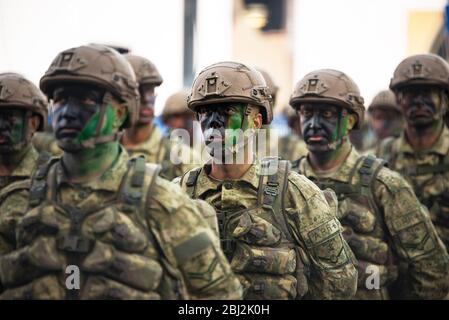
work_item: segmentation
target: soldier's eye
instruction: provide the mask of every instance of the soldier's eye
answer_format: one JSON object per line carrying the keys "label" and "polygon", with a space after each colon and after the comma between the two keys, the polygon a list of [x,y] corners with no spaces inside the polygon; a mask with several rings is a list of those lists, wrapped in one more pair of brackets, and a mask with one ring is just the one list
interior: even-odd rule
{"label": "soldier's eye", "polygon": [[322,112],[322,116],[325,118],[332,118],[334,114],[331,110],[325,110],[323,111]]}

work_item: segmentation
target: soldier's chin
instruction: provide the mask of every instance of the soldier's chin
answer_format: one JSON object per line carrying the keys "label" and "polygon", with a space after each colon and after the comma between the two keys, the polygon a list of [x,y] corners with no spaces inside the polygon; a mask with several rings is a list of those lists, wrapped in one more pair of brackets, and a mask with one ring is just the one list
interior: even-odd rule
{"label": "soldier's chin", "polygon": [[331,150],[326,140],[326,143],[307,143],[306,146],[310,153],[325,153]]}
{"label": "soldier's chin", "polygon": [[81,151],[82,150],[82,146],[78,143],[73,140],[75,139],[69,138],[61,138],[63,139],[58,139],[57,142],[58,147],[65,152],[70,153],[76,153]]}

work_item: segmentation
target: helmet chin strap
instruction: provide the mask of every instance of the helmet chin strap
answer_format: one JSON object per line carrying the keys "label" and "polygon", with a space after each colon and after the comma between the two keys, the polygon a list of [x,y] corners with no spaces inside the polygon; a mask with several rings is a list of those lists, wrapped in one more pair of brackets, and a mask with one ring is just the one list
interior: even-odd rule
{"label": "helmet chin strap", "polygon": [[116,132],[112,134],[105,135],[101,135],[101,131],[103,126],[107,107],[111,102],[113,98],[112,93],[106,92],[103,98],[102,105],[101,103],[99,118],[95,130],[95,135],[91,138],[85,140],[80,143],[81,147],[85,148],[94,149],[96,145],[119,140],[123,132]]}

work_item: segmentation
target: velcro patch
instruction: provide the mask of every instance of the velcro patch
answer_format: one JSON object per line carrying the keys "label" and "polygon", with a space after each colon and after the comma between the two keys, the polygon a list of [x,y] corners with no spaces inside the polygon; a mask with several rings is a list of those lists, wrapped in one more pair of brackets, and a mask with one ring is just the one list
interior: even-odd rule
{"label": "velcro patch", "polygon": [[310,231],[307,238],[310,246],[311,245],[312,245],[320,243],[334,235],[339,232],[340,232],[340,225],[337,219],[336,218],[331,220],[330,220],[316,228]]}

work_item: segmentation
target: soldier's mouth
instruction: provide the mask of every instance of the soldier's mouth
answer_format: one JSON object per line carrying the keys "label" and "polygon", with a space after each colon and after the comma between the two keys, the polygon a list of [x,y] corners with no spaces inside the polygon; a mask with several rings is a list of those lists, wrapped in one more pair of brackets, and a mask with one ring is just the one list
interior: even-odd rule
{"label": "soldier's mouth", "polygon": [[0,144],[9,144],[11,139],[10,138],[8,135],[5,135],[0,133]]}

